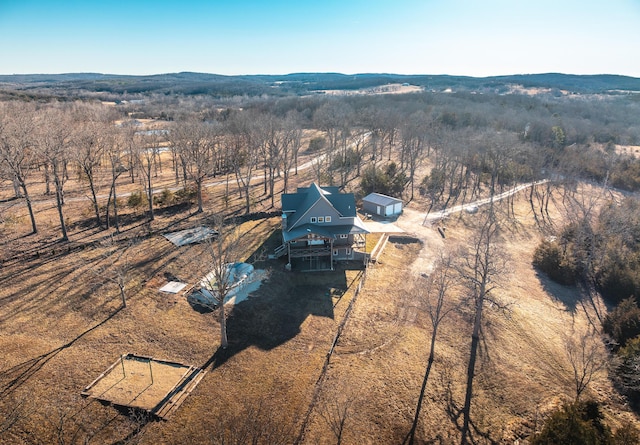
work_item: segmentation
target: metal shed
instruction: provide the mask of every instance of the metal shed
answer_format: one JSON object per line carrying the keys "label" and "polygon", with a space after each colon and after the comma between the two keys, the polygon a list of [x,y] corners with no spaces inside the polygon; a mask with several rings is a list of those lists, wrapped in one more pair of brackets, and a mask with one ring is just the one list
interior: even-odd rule
{"label": "metal shed", "polygon": [[402,213],[402,207],[403,205],[402,200],[389,196],[377,193],[372,193],[363,198],[363,210],[367,213],[373,214],[384,217],[392,216],[396,216]]}

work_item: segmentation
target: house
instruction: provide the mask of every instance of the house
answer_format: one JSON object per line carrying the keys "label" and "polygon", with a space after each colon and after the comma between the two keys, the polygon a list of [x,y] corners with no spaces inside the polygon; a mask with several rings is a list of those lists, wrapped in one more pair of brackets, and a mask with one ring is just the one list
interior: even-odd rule
{"label": "house", "polygon": [[403,205],[402,200],[385,195],[376,193],[372,193],[363,198],[363,210],[367,213],[374,214],[383,217],[396,216],[402,213],[402,207]]}
{"label": "house", "polygon": [[340,193],[337,187],[321,187],[314,183],[307,187],[298,188],[296,193],[281,195],[282,211],[282,231],[283,243],[276,251],[276,257],[288,255],[288,267],[304,270],[334,270],[335,261],[347,260],[366,259],[366,254],[356,249],[364,247],[368,231],[356,212],[355,197],[350,193]]}

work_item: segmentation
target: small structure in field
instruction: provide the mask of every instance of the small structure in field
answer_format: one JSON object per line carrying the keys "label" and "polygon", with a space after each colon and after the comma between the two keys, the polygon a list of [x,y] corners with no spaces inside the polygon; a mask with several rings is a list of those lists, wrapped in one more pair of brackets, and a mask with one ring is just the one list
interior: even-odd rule
{"label": "small structure in field", "polygon": [[402,200],[389,196],[377,193],[371,193],[362,199],[363,210],[367,213],[376,215],[382,217],[399,216],[402,212],[403,204]]}
{"label": "small structure in field", "polygon": [[127,354],[122,356],[81,392],[81,396],[92,398],[119,407],[127,407],[142,410],[162,419],[167,419],[199,383],[206,371],[193,366],[131,354]]}
{"label": "small structure in field", "polygon": [[[253,265],[246,263],[237,262],[225,264],[226,270],[225,275],[227,279],[228,290],[225,299],[225,303],[229,302],[233,299],[234,303],[240,302],[248,296],[244,290],[256,290],[265,274],[255,270]],[[217,287],[215,272],[210,272],[200,280],[199,285],[187,296],[187,300],[192,304],[198,305],[207,308],[212,309],[218,306],[219,302],[219,298],[217,295]],[[249,289],[248,285],[257,283],[258,286],[253,286]]]}
{"label": "small structure in field", "polygon": [[188,284],[176,281],[170,281],[162,287],[159,290],[166,293],[176,294],[183,290],[187,285]]}
{"label": "small structure in field", "polygon": [[163,235],[164,237],[178,247],[190,244],[199,243],[215,237],[219,234],[216,230],[207,227],[202,226],[189,229],[168,233]]}

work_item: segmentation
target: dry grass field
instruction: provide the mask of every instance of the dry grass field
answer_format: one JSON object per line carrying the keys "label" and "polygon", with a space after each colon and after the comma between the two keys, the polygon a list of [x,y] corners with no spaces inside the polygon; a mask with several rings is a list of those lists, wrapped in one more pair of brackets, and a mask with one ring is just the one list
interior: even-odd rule
{"label": "dry grass field", "polygon": [[[163,294],[157,290],[172,278],[192,284],[205,273],[205,245],[174,247],[161,234],[210,222],[212,214],[197,215],[188,207],[159,211],[152,225],[145,223],[141,211],[131,210],[122,234],[115,237],[115,246],[125,248],[130,266],[127,307],[122,308],[117,287],[92,271],[109,257],[114,245],[100,243],[108,234],[92,228],[90,207],[80,192],[69,192],[67,213],[72,227],[69,244],[57,243],[56,212],[51,201],[39,198],[36,217],[41,224],[42,234],[26,237],[28,220],[23,206],[17,201],[2,202],[0,288],[0,417],[3,444],[57,443],[127,444],[248,443],[250,437],[260,437],[258,443],[336,444],[336,420],[343,420],[342,444],[401,444],[409,431],[425,369],[431,332],[429,316],[411,288],[420,281],[440,249],[455,249],[468,243],[473,225],[483,214],[451,216],[446,222],[446,239],[433,228],[408,221],[425,207],[414,201],[397,224],[407,232],[392,235],[378,262],[369,268],[361,292],[354,293],[365,272],[356,267],[340,268],[332,273],[286,273],[281,260],[266,260],[264,255],[279,244],[279,217],[238,221],[240,257],[267,271],[268,277],[249,299],[228,310],[229,348],[220,350],[217,314],[197,312],[182,295]],[[544,234],[535,225],[523,195],[516,196],[515,216],[506,223],[501,242],[507,265],[493,294],[506,307],[487,306],[472,409],[474,436],[479,443],[524,443],[553,408],[574,397],[572,374],[565,350],[566,338],[582,334],[597,311],[605,311],[601,302],[589,300],[576,289],[559,286],[538,275],[531,265],[532,251]],[[160,421],[81,397],[80,392],[122,354],[131,353],[203,367],[208,373],[168,421]],[[471,307],[461,307],[442,322],[417,434],[420,443],[458,443],[471,333]],[[586,393],[604,403],[604,414],[614,427],[625,418],[639,423],[615,394],[603,372],[589,387]],[[223,187],[207,188],[205,206],[210,211],[222,202]],[[258,182],[254,189],[255,211],[268,210],[268,200],[260,201],[262,186]],[[173,185],[169,163],[158,184]],[[294,179],[303,186],[312,181],[309,170]],[[227,211],[241,213],[242,201],[233,199]],[[131,191],[140,186],[122,184],[122,191]],[[368,251],[379,236],[370,234]],[[337,331],[341,335],[332,350]],[[452,302],[464,295],[451,295]]]}

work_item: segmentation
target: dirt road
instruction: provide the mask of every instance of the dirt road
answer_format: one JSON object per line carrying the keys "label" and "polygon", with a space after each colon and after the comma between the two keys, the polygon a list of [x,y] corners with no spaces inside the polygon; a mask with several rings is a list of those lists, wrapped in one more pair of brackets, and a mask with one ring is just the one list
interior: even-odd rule
{"label": "dirt road", "polygon": [[404,208],[402,214],[395,223],[397,227],[421,240],[423,244],[422,248],[415,262],[409,266],[413,274],[418,275],[429,273],[432,269],[434,261],[438,254],[445,246],[446,239],[442,237],[437,228],[433,226],[433,223],[449,216],[466,210],[470,213],[475,213],[479,208],[492,202],[496,202],[506,198],[520,191],[538,184],[543,184],[549,180],[527,183],[520,185],[502,193],[489,198],[481,199],[474,202],[456,206],[440,211],[428,214],[409,208]]}

